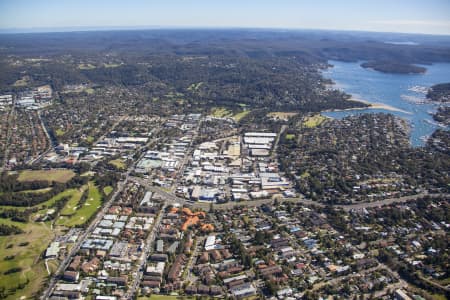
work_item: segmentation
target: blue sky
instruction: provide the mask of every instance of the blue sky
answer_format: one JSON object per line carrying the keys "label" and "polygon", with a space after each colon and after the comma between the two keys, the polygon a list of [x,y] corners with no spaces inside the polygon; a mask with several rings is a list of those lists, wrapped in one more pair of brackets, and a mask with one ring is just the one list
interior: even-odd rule
{"label": "blue sky", "polygon": [[96,27],[238,27],[265,28],[297,28],[320,29],[357,30],[439,34],[450,34],[450,0],[278,0],[133,0],[0,0],[0,30],[41,28]]}

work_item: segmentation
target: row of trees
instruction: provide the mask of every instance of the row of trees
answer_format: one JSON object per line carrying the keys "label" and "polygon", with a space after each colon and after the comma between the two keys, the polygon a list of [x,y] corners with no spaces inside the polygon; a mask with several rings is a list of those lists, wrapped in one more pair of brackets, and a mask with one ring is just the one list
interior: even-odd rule
{"label": "row of trees", "polygon": [[[75,176],[71,180],[66,183],[60,183],[54,182],[51,184],[45,186],[52,186],[52,189],[44,193],[30,193],[10,192],[6,192],[0,195],[0,205],[5,205],[21,207],[30,207],[46,201],[68,188],[78,187],[87,183],[88,181],[88,177]],[[23,187],[23,185],[20,184],[12,186],[19,186]],[[16,180],[15,178],[12,180]],[[32,181],[30,185],[31,187]]]}
{"label": "row of trees", "polygon": [[33,190],[45,188],[51,186],[51,182],[45,180],[37,181],[18,181],[18,174],[9,175],[5,172],[0,175],[0,192],[6,193],[23,191],[24,190]]}
{"label": "row of trees", "polygon": [[23,229],[22,231],[19,227],[12,225],[0,224],[0,236],[6,236],[14,234],[18,234],[23,233]]}

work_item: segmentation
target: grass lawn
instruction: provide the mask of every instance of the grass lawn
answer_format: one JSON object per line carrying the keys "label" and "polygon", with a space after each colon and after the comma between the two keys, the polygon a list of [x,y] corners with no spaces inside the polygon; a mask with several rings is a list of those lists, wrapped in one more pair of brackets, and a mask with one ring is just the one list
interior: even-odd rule
{"label": "grass lawn", "polygon": [[83,90],[85,91],[83,92],[85,92],[90,95],[93,94],[94,94],[95,90],[92,88],[87,88]]}
{"label": "grass lawn", "polygon": [[203,83],[204,82],[198,82],[200,83],[195,83],[190,85],[187,89],[187,90],[192,91],[197,91]]}
{"label": "grass lawn", "polygon": [[239,121],[250,113],[250,110],[246,110],[241,112],[240,112],[233,116],[233,117],[236,122],[240,122]]}
{"label": "grass lawn", "polygon": [[303,125],[308,128],[313,128],[318,126],[322,124],[327,118],[319,114],[313,116],[305,118]]}
{"label": "grass lawn", "polygon": [[[10,294],[4,299],[18,299],[23,296],[30,298],[41,290],[41,286],[48,275],[43,261],[40,256],[48,246],[53,237],[53,233],[48,224],[42,223],[29,223],[25,224],[4,219],[0,219],[0,223],[4,224],[15,225],[23,229],[26,233],[15,235],[0,237],[0,270],[5,271],[17,267],[23,268],[20,272],[13,273],[6,275],[0,272],[0,288],[4,288]],[[23,289],[13,291],[20,283],[25,285]],[[15,256],[10,260],[5,260],[5,256]],[[30,244],[24,246],[19,246],[19,244],[27,242]],[[8,245],[13,245],[8,249]]]}
{"label": "grass lawn", "polygon": [[214,117],[221,118],[226,117],[230,117],[232,116],[232,112],[227,109],[223,107],[216,107],[211,109],[211,115]]}
{"label": "grass lawn", "polygon": [[27,86],[29,82],[27,78],[25,77],[23,77],[23,78],[16,81],[15,82],[13,85],[15,87],[20,87]]}
{"label": "grass lawn", "polygon": [[83,224],[93,216],[101,206],[102,198],[100,192],[93,182],[89,182],[88,187],[89,188],[88,192],[88,196],[86,201],[83,206],[79,207],[75,210],[75,213],[70,216],[60,216],[58,220],[56,221],[56,225],[60,225],[68,227],[72,227]]}
{"label": "grass lawn", "polygon": [[90,143],[94,142],[94,137],[92,136],[87,136],[86,139],[87,142]]}
{"label": "grass lawn", "polygon": [[57,137],[59,137],[65,134],[65,131],[63,129],[59,128],[55,130],[55,133]]}
{"label": "grass lawn", "polygon": [[433,300],[445,300],[447,299],[445,295],[441,294],[432,294]]}
{"label": "grass lawn", "polygon": [[105,188],[104,186],[103,192],[106,194],[104,195],[108,195],[113,191],[113,187],[111,186],[107,186]]}
{"label": "grass lawn", "polygon": [[71,197],[61,211],[60,214],[64,216],[70,216],[76,213],[77,206],[84,191],[86,190],[87,186],[83,186],[78,190],[73,190]]}
{"label": "grass lawn", "polygon": [[287,120],[292,117],[297,115],[299,113],[291,112],[269,112],[267,116],[277,119]]}
{"label": "grass lawn", "polygon": [[[70,196],[77,190],[73,189],[68,189],[54,196],[48,200],[32,207],[30,208],[38,208],[39,211],[36,213],[45,213],[46,210],[51,207],[58,201],[62,198],[68,196]],[[0,206],[0,211],[6,209],[14,209],[19,211],[23,211],[29,208],[30,207],[24,207],[8,206],[4,205],[6,206]]]}
{"label": "grass lawn", "polygon": [[286,134],[286,138],[287,140],[291,140],[295,138],[295,135],[293,134]]}
{"label": "grass lawn", "polygon": [[59,265],[58,261],[55,259],[49,259],[47,262],[47,264],[49,268],[51,274],[54,274],[56,271]]}
{"label": "grass lawn", "polygon": [[23,190],[16,193],[38,194],[40,194],[45,193],[51,190],[53,188],[51,187],[47,187],[49,188],[45,188],[33,190]]}
{"label": "grass lawn", "polygon": [[446,295],[441,294],[433,294],[431,295],[433,300],[445,300],[448,299],[444,296]]}
{"label": "grass lawn", "polygon": [[95,175],[95,172],[93,171],[88,171],[80,175],[82,177],[91,177]]}
{"label": "grass lawn", "polygon": [[306,171],[301,174],[301,178],[304,178],[302,179],[310,177],[310,173],[307,171]]}
{"label": "grass lawn", "polygon": [[109,63],[111,64],[105,63],[104,66],[106,68],[114,68],[118,67],[122,65],[122,63],[118,64],[119,63]]}
{"label": "grass lawn", "polygon": [[[27,223],[18,222],[10,220],[11,219],[0,218],[0,224],[2,224],[6,225],[19,227],[20,229],[25,230]],[[2,252],[0,248],[0,250],[0,255]]]}
{"label": "grass lawn", "polygon": [[154,294],[149,297],[138,297],[138,300],[178,300],[183,299],[181,300],[195,299],[195,297],[181,296],[160,295],[158,295]]}
{"label": "grass lawn", "polygon": [[94,69],[97,67],[91,64],[79,64],[78,67],[81,70],[89,70]]}
{"label": "grass lawn", "polygon": [[64,169],[53,169],[51,170],[25,170],[20,172],[19,175],[18,180],[23,182],[26,181],[38,181],[42,180],[53,181],[64,183],[70,180],[75,174],[72,170]]}
{"label": "grass lawn", "polygon": [[115,159],[110,161],[109,160],[109,164],[110,164],[116,167],[117,169],[124,170],[126,169],[126,165],[124,160],[122,159]]}

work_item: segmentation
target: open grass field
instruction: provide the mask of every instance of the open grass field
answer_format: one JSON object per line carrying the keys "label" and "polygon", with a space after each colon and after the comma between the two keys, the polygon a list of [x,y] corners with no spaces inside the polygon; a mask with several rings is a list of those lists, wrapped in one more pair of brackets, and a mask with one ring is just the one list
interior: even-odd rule
{"label": "open grass field", "polygon": [[[18,299],[24,296],[28,299],[31,298],[41,290],[42,286],[48,275],[45,265],[44,260],[40,259],[41,255],[46,249],[54,236],[54,231],[51,230],[50,223],[34,222],[25,223],[17,222],[7,219],[0,218],[0,224],[13,225],[22,229],[25,232],[21,234],[0,237],[0,292],[4,290],[5,294],[0,294],[0,299]],[[82,194],[82,190],[72,189],[67,189],[48,200],[33,207],[40,209],[34,215],[43,214],[58,201],[67,196],[71,197],[68,203],[75,200],[77,204]],[[101,196],[96,187],[91,182],[89,186],[90,190],[89,196],[93,205],[91,209],[80,209],[68,220],[72,223],[81,222],[81,217],[76,218],[76,214],[84,215],[88,218],[96,211],[101,202]],[[4,272],[13,268],[22,268],[17,272],[5,275]],[[50,261],[50,269],[56,269],[56,262]],[[12,208],[21,210],[26,208],[20,208],[1,206],[0,209]],[[87,184],[84,189],[88,188]]]}
{"label": "open grass field", "polygon": [[86,202],[82,206],[77,208],[73,214],[69,216],[60,216],[58,220],[56,221],[56,225],[59,225],[67,227],[72,227],[84,224],[88,220],[94,215],[101,206],[102,199],[101,194],[97,187],[95,186],[93,182],[89,182],[88,187],[88,196]]}
{"label": "open grass field", "polygon": [[96,68],[97,67],[91,64],[79,64],[78,67],[81,70],[91,70]]}
{"label": "open grass field", "polygon": [[111,186],[107,186],[105,188],[104,186],[103,192],[106,194],[104,195],[108,195],[113,191],[113,187]]}
{"label": "open grass field", "polygon": [[27,86],[29,82],[29,78],[27,78],[26,76],[14,82],[13,86],[16,87],[20,87]]}
{"label": "open grass field", "polygon": [[252,111],[248,110],[246,110],[233,114],[233,112],[224,107],[214,107],[213,109],[212,107],[210,114],[214,117],[219,118],[223,118],[228,117],[232,118],[237,122],[238,122]]}
{"label": "open grass field", "polygon": [[441,294],[434,294],[432,295],[433,299],[434,300],[445,300],[447,299],[445,295]]}
{"label": "open grass field", "polygon": [[327,118],[319,114],[313,116],[305,118],[303,125],[308,128],[312,128],[316,127],[320,125],[325,121],[327,120]]}
{"label": "open grass field", "polygon": [[45,188],[33,190],[24,190],[17,192],[19,193],[36,194],[40,194],[45,193],[51,190],[53,188],[49,187],[47,188]]}
{"label": "open grass field", "polygon": [[115,159],[110,161],[109,160],[109,164],[110,164],[116,167],[117,169],[124,170],[126,169],[126,165],[124,160],[122,159]]}
{"label": "open grass field", "polygon": [[84,89],[84,91],[85,92],[90,95],[95,93],[95,90],[92,88],[88,88]]}
{"label": "open grass field", "polygon": [[198,82],[200,83],[195,83],[190,85],[187,89],[187,90],[192,91],[197,91],[203,83],[204,82]]}
{"label": "open grass field", "polygon": [[[23,229],[26,233],[15,235],[0,237],[0,271],[0,290],[3,288],[6,294],[4,298],[9,300],[18,299],[25,295],[27,299],[31,298],[39,292],[44,281],[48,275],[43,260],[39,257],[45,250],[53,238],[53,233],[48,224],[42,223],[29,223],[25,224],[4,219],[0,219],[0,223],[4,224],[15,225]],[[21,268],[21,271],[5,275],[2,273],[12,268]],[[17,289],[20,284],[24,287],[21,289]],[[20,246],[23,242],[28,244]],[[5,260],[5,257],[13,258]]]}
{"label": "open grass field", "polygon": [[[37,205],[30,207],[32,208],[36,208],[39,210],[37,214],[41,213],[51,207],[58,201],[62,198],[68,196],[70,196],[77,190],[73,189],[68,189],[56,195],[48,200]],[[5,206],[0,206],[0,211],[6,209],[14,209],[19,211],[23,211],[24,210],[29,209],[29,207],[25,207]]]}
{"label": "open grass field", "polygon": [[252,111],[248,110],[245,110],[243,111],[238,113],[233,116],[233,119],[237,122],[238,122],[246,116]]}
{"label": "open grass field", "polygon": [[149,297],[138,297],[138,300],[184,300],[195,299],[195,297],[181,296],[160,295],[158,295],[154,294],[156,295],[152,295]]}
{"label": "open grass field", "polygon": [[307,171],[306,171],[301,174],[301,178],[304,178],[302,179],[310,177],[310,173]]}
{"label": "open grass field", "polygon": [[74,214],[75,214],[77,207],[78,204],[84,191],[86,190],[87,186],[83,186],[78,190],[72,190],[71,197],[61,211],[60,214],[64,216],[70,216]]}
{"label": "open grass field", "polygon": [[269,117],[271,117],[276,119],[287,120],[292,117],[297,115],[299,113],[291,112],[271,112],[266,115]]}
{"label": "open grass field", "polygon": [[48,259],[47,262],[47,264],[49,268],[50,273],[53,274],[55,273],[59,265],[58,260],[54,259]]}
{"label": "open grass field", "polygon": [[223,107],[213,107],[211,111],[211,115],[214,117],[220,118],[227,117],[231,117],[233,115],[231,111]]}
{"label": "open grass field", "polygon": [[55,130],[55,133],[57,137],[59,137],[65,134],[65,131],[63,129],[59,128]]}
{"label": "open grass field", "polygon": [[[51,187],[47,187],[49,188],[45,188],[33,190],[23,190],[15,192],[13,192],[13,194],[18,193],[35,194],[42,194],[47,192],[51,190],[53,188]],[[0,192],[0,195],[4,194],[4,192]]]}
{"label": "open grass field", "polygon": [[106,63],[102,65],[106,68],[114,68],[118,67],[122,65],[120,62],[120,64],[118,63]]}
{"label": "open grass field", "polygon": [[18,180],[23,182],[26,181],[42,181],[40,180],[54,181],[64,183],[70,180],[76,174],[72,170],[64,169],[52,169],[50,170],[25,170],[20,172],[19,175]]}

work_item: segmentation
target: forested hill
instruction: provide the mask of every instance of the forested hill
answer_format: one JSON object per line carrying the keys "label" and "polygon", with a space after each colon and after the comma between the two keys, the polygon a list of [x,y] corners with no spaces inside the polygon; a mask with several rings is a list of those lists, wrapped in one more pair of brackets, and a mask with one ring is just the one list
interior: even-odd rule
{"label": "forested hill", "polygon": [[[98,95],[105,95],[103,88],[120,87],[144,97],[147,105],[150,98],[157,107],[172,102],[177,105],[182,102],[185,107],[195,107],[216,105],[258,108],[263,107],[281,110],[318,111],[330,109],[342,109],[366,106],[362,103],[348,100],[349,96],[339,91],[329,89],[330,81],[321,77],[320,70],[328,66],[328,60],[361,61],[382,61],[388,64],[392,61],[398,64],[428,63],[450,61],[450,38],[443,37],[358,33],[352,32],[249,30],[146,30],[17,34],[0,34],[0,92],[14,93],[41,85],[50,84],[62,100],[71,96],[65,92],[75,85],[84,85],[98,90]],[[403,41],[412,39],[420,45],[400,45],[386,42],[394,40]]]}
{"label": "forested hill", "polygon": [[[417,63],[450,62],[450,37],[396,34],[300,30],[242,30],[234,29],[212,30],[187,30],[153,30],[74,32],[58,33],[0,34],[0,54],[5,55],[11,54],[18,55],[52,55],[72,53],[90,53],[94,52],[105,53],[112,52],[130,56],[146,54],[207,55],[232,55],[254,57],[295,57],[305,62],[313,63],[330,59],[352,61],[362,60],[367,61],[389,61],[408,64]],[[387,42],[392,40],[401,42],[413,40],[416,44],[408,45]]]}
{"label": "forested hill", "polygon": [[444,102],[450,102],[450,83],[440,83],[442,84],[437,84],[432,86],[427,93],[426,97],[431,100],[433,101]]}
{"label": "forested hill", "polygon": [[371,62],[367,62],[360,64],[364,68],[371,68],[377,71],[385,73],[408,74],[426,73],[426,68],[410,64],[400,63],[385,61],[369,61]]}

